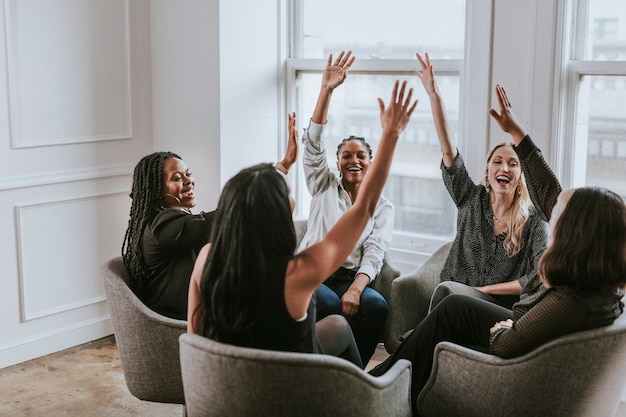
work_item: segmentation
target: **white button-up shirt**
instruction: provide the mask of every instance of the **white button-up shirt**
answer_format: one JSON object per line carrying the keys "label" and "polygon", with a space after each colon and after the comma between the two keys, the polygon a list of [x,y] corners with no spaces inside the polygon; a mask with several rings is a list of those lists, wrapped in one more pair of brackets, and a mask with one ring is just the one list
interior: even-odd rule
{"label": "white button-up shirt", "polygon": [[[304,131],[302,142],[304,146],[303,154],[304,172],[308,189],[312,196],[306,233],[298,249],[300,251],[322,240],[337,221],[352,205],[350,197],[335,174],[329,169],[325,146],[321,139],[323,125],[310,121],[309,127]],[[382,268],[383,259],[392,236],[394,216],[394,208],[390,201],[381,196],[376,206],[373,217],[369,220],[355,247],[342,266],[352,270],[358,269],[358,273],[365,273],[373,281]]]}

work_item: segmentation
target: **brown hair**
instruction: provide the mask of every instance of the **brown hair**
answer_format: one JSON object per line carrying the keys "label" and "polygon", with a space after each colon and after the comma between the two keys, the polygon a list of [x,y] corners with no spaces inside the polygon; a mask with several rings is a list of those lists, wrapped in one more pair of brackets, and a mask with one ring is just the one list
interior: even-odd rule
{"label": "brown hair", "polygon": [[620,288],[626,284],[626,207],[621,197],[612,191],[598,187],[583,187],[574,191],[553,228],[552,242],[539,260],[538,273],[549,286],[569,285],[592,290]]}

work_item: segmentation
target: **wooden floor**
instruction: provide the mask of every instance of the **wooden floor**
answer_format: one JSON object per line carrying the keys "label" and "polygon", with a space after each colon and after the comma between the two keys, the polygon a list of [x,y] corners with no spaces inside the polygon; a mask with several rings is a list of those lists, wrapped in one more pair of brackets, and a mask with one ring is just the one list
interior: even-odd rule
{"label": "wooden floor", "polygon": [[[160,417],[171,416],[182,416],[182,406],[141,401],[132,396],[126,387],[114,338],[110,336],[90,343],[0,370],[0,416],[54,417],[59,416],[97,417],[140,416]],[[388,355],[383,346],[379,345],[366,370],[370,369],[385,359]]]}

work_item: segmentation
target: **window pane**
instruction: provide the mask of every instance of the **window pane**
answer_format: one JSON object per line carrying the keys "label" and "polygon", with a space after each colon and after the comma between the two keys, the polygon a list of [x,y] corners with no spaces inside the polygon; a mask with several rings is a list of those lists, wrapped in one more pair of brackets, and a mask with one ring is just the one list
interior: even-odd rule
{"label": "window pane", "polygon": [[603,186],[616,192],[626,199],[626,132],[626,119],[623,114],[626,107],[626,76],[586,76],[582,78],[579,90],[578,114],[576,140],[577,146],[577,154],[583,154],[583,149],[586,157],[586,173],[584,178],[578,178],[578,186],[583,180],[585,185]]}
{"label": "window pane", "polygon": [[297,58],[326,58],[328,54],[343,50],[352,50],[357,58],[379,58],[414,59],[416,51],[428,51],[432,59],[463,59],[465,19],[465,0],[393,0],[365,3],[361,0],[302,0],[303,4],[302,16],[303,26],[301,35],[302,55]]}
{"label": "window pane", "polygon": [[610,61],[622,61],[626,60],[626,8],[623,0],[588,0],[588,17],[586,30],[578,32],[584,34],[585,39],[582,45],[584,45],[584,54],[580,59],[587,60]]}
{"label": "window pane", "polygon": [[[440,170],[441,154],[438,140],[432,119],[429,101],[415,77],[408,83],[417,88],[413,97],[420,100],[409,124],[401,136],[396,151],[384,194],[396,206],[395,230],[408,233],[452,237],[454,233],[456,210],[443,184]],[[364,137],[376,152],[382,130],[380,124],[377,96],[388,103],[395,79],[405,79],[394,75],[378,75],[351,73],[345,83],[333,93],[327,126],[324,131],[329,163],[337,175],[335,163],[337,146],[342,139],[352,135]],[[321,79],[321,73],[299,73],[297,79],[298,120],[301,126],[306,127],[311,116],[318,96]],[[453,129],[457,132],[459,101],[459,76],[438,75],[438,82]],[[301,183],[298,188],[305,191],[298,197],[299,214],[308,218],[310,198],[305,184]]]}

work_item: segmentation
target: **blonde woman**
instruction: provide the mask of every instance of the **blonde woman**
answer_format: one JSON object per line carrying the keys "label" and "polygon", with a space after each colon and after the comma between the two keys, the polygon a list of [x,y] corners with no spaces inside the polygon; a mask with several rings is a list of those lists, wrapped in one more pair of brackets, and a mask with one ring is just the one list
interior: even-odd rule
{"label": "blonde woman", "polygon": [[[491,301],[508,308],[518,300],[523,287],[535,276],[539,259],[547,245],[549,213],[544,213],[532,206],[522,166],[525,162],[520,157],[515,145],[527,137],[526,131],[515,122],[516,129],[509,131],[514,143],[504,143],[495,147],[488,155],[484,177],[478,185],[470,178],[446,117],[444,105],[437,86],[432,66],[427,53],[423,59],[420,54],[416,54],[423,71],[416,71],[430,100],[434,122],[440,143],[442,158],[441,170],[444,183],[458,209],[457,233],[441,274],[441,282],[432,294],[431,309],[448,294],[465,294]],[[510,111],[499,115],[493,110],[492,115],[504,130],[508,131],[500,122],[507,124],[508,118],[515,117]],[[497,86],[496,91],[500,102],[508,99],[503,89]],[[560,191],[560,187],[551,190],[551,199],[555,201]],[[535,152],[531,157],[543,159],[540,152]]]}

